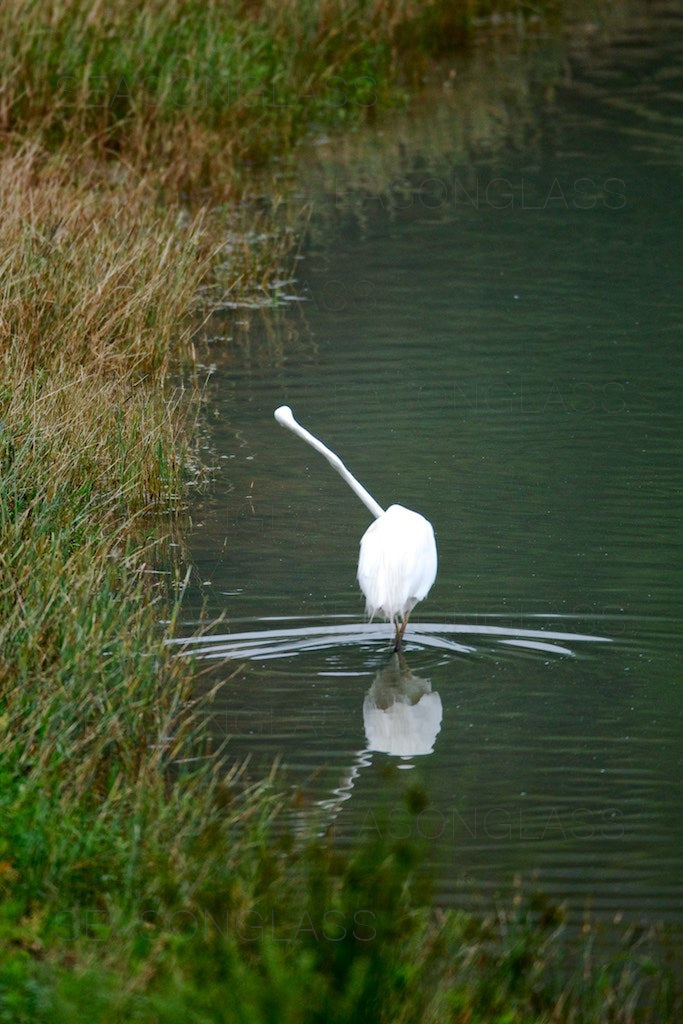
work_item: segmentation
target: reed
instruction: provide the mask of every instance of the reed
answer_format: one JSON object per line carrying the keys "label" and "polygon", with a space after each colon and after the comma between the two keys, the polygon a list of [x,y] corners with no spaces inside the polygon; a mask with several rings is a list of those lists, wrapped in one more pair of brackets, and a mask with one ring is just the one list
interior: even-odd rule
{"label": "reed", "polygon": [[[169,187],[201,183],[235,192],[246,185],[252,166],[285,154],[313,127],[345,126],[374,117],[379,108],[404,96],[406,84],[417,81],[432,56],[462,46],[473,36],[480,20],[494,11],[525,23],[529,10],[517,0],[432,0],[428,4],[407,0],[285,0],[149,0],[143,5],[126,0],[93,3],[88,0],[7,0],[0,10],[3,61],[0,70],[0,125],[12,135],[37,139],[49,147],[86,145],[92,154],[114,156],[139,169],[152,167]],[[553,4],[534,5],[533,16],[552,11]]]}

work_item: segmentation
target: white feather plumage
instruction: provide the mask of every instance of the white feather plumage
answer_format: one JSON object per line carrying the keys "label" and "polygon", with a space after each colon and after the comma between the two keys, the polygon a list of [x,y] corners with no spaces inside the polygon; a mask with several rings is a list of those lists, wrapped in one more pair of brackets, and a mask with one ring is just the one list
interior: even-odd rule
{"label": "white feather plumage", "polygon": [[434,582],[437,572],[437,553],[433,529],[426,517],[395,503],[370,525],[361,539],[358,567],[358,582],[366,600],[367,613],[371,618],[378,614],[390,621],[405,617],[417,603],[425,598]]}

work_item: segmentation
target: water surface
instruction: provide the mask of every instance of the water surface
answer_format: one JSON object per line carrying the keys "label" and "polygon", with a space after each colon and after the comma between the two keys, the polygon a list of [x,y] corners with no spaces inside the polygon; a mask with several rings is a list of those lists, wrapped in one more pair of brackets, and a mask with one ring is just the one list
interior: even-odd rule
{"label": "water surface", "polygon": [[[418,788],[429,802],[409,828],[427,843],[440,901],[450,905],[486,903],[519,875],[580,911],[588,905],[601,917],[681,922],[680,535],[680,409],[681,123],[683,19],[676,4],[654,4],[601,39],[592,36],[562,52],[543,41],[517,55],[502,51],[459,67],[447,92],[436,87],[409,111],[339,144],[318,139],[300,186],[313,211],[295,290],[306,299],[239,333],[240,311],[224,320],[235,344],[215,351],[216,369],[209,391],[211,438],[219,465],[216,489],[195,506],[190,556],[197,570],[186,596],[183,635],[190,635],[202,601],[209,616],[223,617],[193,648],[208,671],[202,686],[221,682],[211,726],[231,757],[250,756],[254,774],[280,758],[286,783],[301,789],[301,820],[333,824],[342,843],[376,829],[402,834],[404,792]],[[434,590],[414,614],[401,660],[391,656],[389,626],[365,622],[355,576],[358,542],[370,521],[366,509],[318,455],[275,424],[271,412],[284,402],[337,452],[382,505],[398,502],[422,512],[435,525],[440,563]],[[477,108],[477,84],[484,76],[490,93]]]}

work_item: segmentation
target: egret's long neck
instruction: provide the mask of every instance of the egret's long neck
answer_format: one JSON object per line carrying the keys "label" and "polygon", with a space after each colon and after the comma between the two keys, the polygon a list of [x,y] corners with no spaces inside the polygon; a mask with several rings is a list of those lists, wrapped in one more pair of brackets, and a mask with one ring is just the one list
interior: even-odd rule
{"label": "egret's long neck", "polygon": [[369,510],[375,518],[379,518],[384,512],[382,508],[362,485],[348,470],[339,457],[328,448],[318,439],[297,422],[288,406],[281,406],[275,412],[275,418],[281,425],[286,427],[299,436],[318,452],[323,455],[330,464],[343,478]]}

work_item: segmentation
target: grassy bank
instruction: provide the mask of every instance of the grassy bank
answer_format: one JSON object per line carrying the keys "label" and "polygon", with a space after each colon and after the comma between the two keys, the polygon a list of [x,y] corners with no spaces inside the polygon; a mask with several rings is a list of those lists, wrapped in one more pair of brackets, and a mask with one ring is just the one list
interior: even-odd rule
{"label": "grassy bank", "polygon": [[[228,191],[241,188],[251,166],[286,155],[311,126],[328,128],[368,119],[418,79],[430,57],[468,42],[480,18],[493,12],[525,20],[529,12],[517,0],[432,0],[428,4],[407,0],[232,0],[150,0],[142,5],[123,0],[94,4],[88,0],[7,0],[0,13],[0,34],[4,41],[4,61],[0,69],[1,123],[6,132],[28,135],[50,146],[86,144],[97,155],[115,155],[137,169],[154,167],[159,178],[171,186],[205,184]],[[546,3],[539,8],[548,13],[554,5]]]}
{"label": "grassy bank", "polygon": [[346,2],[237,3],[10,0],[0,10],[5,59],[0,70],[0,207],[0,1021],[406,1021],[674,1020],[669,979],[632,941],[620,961],[591,961],[592,934],[570,955],[557,938],[561,914],[523,901],[488,921],[433,912],[412,850],[376,840],[343,857],[328,843],[296,841],[272,825],[281,802],[271,778],[255,785],[209,756],[185,661],[172,660],[157,623],[175,618],[153,586],[154,546],[201,475],[194,436],[198,402],[193,360],[195,333],[212,302],[247,297],[265,301],[290,245],[247,207],[205,202],[249,192],[249,167],[289,156],[305,131],[366,119],[398,95],[446,40],[461,44],[489,4]]}

